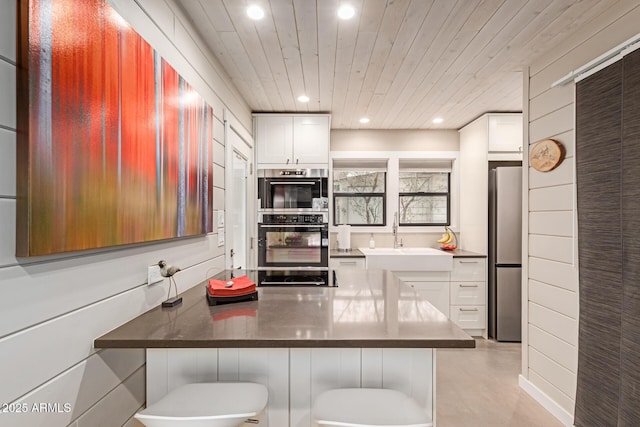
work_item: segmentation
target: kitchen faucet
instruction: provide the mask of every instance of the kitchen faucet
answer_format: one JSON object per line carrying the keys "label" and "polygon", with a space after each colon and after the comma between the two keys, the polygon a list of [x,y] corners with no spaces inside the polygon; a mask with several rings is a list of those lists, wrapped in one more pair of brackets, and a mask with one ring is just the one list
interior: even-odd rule
{"label": "kitchen faucet", "polygon": [[402,239],[398,243],[398,214],[396,211],[394,214],[394,219],[392,229],[392,233],[394,238],[393,247],[396,248],[401,247],[403,246]]}

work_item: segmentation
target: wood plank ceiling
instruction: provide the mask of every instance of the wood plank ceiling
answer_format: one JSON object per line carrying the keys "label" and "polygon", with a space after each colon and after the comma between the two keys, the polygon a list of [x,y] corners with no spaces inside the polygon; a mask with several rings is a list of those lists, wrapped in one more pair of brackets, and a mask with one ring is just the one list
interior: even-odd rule
{"label": "wood plank ceiling", "polygon": [[[608,8],[613,0],[348,0],[356,9],[355,17],[347,21],[338,19],[336,11],[342,0],[175,0],[192,22],[213,53],[224,67],[254,112],[328,112],[332,114],[332,129],[458,129],[485,112],[522,111],[522,68],[536,57]],[[259,4],[267,12],[262,20],[254,21],[247,17],[246,8],[251,4]],[[311,98],[307,104],[296,100],[303,93]],[[445,121],[439,125],[431,122],[437,116]],[[368,124],[359,123],[361,117],[371,118]]]}

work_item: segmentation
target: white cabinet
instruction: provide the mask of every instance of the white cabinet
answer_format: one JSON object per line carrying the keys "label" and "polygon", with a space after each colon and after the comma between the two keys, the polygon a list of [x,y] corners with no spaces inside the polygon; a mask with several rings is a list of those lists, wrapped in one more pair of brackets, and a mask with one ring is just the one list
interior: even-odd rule
{"label": "white cabinet", "polygon": [[449,272],[396,272],[396,277],[405,284],[414,288],[419,295],[430,302],[432,305],[446,316],[449,317],[450,307]]}
{"label": "white cabinet", "polygon": [[328,115],[281,115],[254,115],[255,125],[255,137],[257,148],[257,163],[277,166],[298,165],[328,164],[329,156],[329,133],[330,127]]}
{"label": "white cabinet", "polygon": [[428,301],[448,318],[450,314],[449,286],[449,282],[416,282],[413,281],[404,283],[414,288],[420,296]]}
{"label": "white cabinet", "polygon": [[454,322],[461,328],[467,330],[481,330],[486,328],[486,306],[458,306],[456,305],[451,307],[450,319]]}
{"label": "white cabinet", "polygon": [[450,290],[450,319],[456,323],[462,328],[467,330],[486,331],[487,323],[486,258],[469,258],[461,257],[459,258],[454,258],[453,270],[451,271]]}
{"label": "white cabinet", "polygon": [[488,144],[489,152],[523,152],[523,135],[522,114],[517,114],[490,114],[488,117]]}

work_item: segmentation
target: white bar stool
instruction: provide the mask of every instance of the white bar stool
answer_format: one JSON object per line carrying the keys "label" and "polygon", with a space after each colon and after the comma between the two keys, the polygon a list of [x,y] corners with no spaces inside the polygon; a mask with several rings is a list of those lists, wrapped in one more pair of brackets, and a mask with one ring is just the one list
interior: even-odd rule
{"label": "white bar stool", "polygon": [[346,388],[326,391],[318,396],[314,403],[312,413],[314,422],[319,426],[364,427],[378,426],[391,427],[433,427],[432,420],[414,400],[399,391],[386,389],[360,388]]}
{"label": "white bar stool", "polygon": [[268,392],[266,387],[260,384],[239,382],[233,383],[218,382],[214,383],[197,383],[184,385],[173,390],[161,399],[135,415],[135,418],[148,427],[236,427],[241,425],[248,419],[256,416],[262,412],[266,406],[268,398]]}

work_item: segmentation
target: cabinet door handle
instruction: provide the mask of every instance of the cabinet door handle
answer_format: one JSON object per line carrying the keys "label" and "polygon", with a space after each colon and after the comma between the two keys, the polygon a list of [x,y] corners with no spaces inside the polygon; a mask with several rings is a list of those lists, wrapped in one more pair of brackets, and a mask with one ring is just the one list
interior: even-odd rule
{"label": "cabinet door handle", "polygon": [[299,162],[299,159],[296,159],[296,164],[300,163]]}
{"label": "cabinet door handle", "polygon": [[478,310],[477,308],[473,308],[469,309],[459,308],[459,311],[466,312],[477,312]]}
{"label": "cabinet door handle", "polygon": [[477,284],[471,285],[459,284],[459,287],[464,288],[477,288],[478,286]]}
{"label": "cabinet door handle", "polygon": [[480,261],[467,261],[461,260],[458,262],[463,263],[473,263],[475,264],[479,262]]}
{"label": "cabinet door handle", "polygon": [[290,161],[291,160],[287,158],[286,164],[289,164]]}

